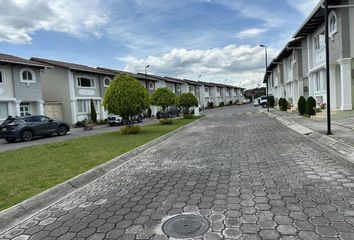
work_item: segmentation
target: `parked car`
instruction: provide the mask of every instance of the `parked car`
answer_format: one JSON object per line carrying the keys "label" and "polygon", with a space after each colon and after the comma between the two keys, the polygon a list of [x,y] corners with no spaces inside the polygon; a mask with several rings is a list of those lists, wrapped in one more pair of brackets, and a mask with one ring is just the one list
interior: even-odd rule
{"label": "parked car", "polygon": [[268,95],[268,98],[267,95],[263,95],[265,96],[261,96],[259,99],[259,104],[264,108],[266,108],[268,104],[268,100],[267,99],[271,96],[273,95]]}
{"label": "parked car", "polygon": [[254,101],[254,106],[256,107],[260,105],[259,100],[260,102],[260,98],[255,98]]}
{"label": "parked car", "polygon": [[68,124],[61,121],[54,120],[42,115],[37,115],[35,116],[12,117],[8,117],[0,126],[0,137],[11,143],[15,142],[19,138],[25,141],[30,141],[36,136],[49,136],[53,134],[57,134],[60,136],[66,135],[70,128]]}
{"label": "parked car", "polygon": [[162,110],[161,110],[156,113],[156,115],[158,119],[163,118],[170,118],[176,116],[178,117],[180,114],[180,109],[178,107],[174,106],[169,106],[165,111],[164,113]]}
{"label": "parked car", "polygon": [[[107,118],[107,123],[108,121],[109,126],[120,125],[125,125],[127,124],[128,120],[122,118],[121,116],[117,115],[109,115]],[[144,116],[143,114],[133,115],[133,121],[138,122],[140,122],[139,123],[143,121]]]}

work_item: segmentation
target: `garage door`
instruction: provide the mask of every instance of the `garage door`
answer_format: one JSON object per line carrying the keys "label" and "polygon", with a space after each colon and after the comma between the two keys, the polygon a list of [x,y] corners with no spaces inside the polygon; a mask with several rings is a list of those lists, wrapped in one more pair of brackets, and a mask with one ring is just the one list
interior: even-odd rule
{"label": "garage door", "polygon": [[60,103],[45,103],[44,106],[44,114],[50,118],[57,120],[62,120],[62,104]]}

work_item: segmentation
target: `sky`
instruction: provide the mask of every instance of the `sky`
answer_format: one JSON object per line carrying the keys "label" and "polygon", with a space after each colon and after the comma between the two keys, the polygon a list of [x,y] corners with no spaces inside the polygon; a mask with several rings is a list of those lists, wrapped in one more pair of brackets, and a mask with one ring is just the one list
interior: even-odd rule
{"label": "sky", "polygon": [[274,58],[296,31],[320,0],[74,0],[0,0],[1,11],[0,20],[0,52],[26,58],[39,57],[70,62],[92,66],[99,66],[135,72],[144,72],[145,66],[150,65],[147,72],[152,74],[197,80],[199,75],[201,80],[251,88],[262,84],[265,66],[264,48],[259,47],[260,44],[266,45],[268,50],[268,61]]}

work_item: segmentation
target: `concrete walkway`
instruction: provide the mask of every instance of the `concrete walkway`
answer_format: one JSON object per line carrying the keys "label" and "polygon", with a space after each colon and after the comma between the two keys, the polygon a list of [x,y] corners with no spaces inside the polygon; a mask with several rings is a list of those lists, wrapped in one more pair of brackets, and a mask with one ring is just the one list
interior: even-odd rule
{"label": "concrete walkway", "polygon": [[[222,108],[208,111],[206,117],[177,134],[149,149],[95,181],[45,209],[0,235],[0,239],[146,239],[160,240],[171,239],[161,231],[161,227],[166,220],[173,216],[187,213],[201,216],[209,221],[210,227],[207,232],[190,239],[280,239],[284,240],[297,239],[309,240],[330,239],[354,240],[354,165],[303,135],[299,134],[269,117],[265,113],[255,112],[256,108],[247,106]],[[199,226],[186,229],[191,232]]]}

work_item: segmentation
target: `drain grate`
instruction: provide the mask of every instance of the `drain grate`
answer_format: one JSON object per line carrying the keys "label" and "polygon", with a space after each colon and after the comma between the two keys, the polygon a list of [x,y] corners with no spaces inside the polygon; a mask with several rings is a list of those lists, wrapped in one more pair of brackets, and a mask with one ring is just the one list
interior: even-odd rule
{"label": "drain grate", "polygon": [[170,237],[181,238],[188,238],[200,236],[208,231],[210,225],[208,220],[204,218],[197,215],[192,215],[188,214],[190,215],[179,215],[168,220],[163,224],[162,229],[166,235]]}

